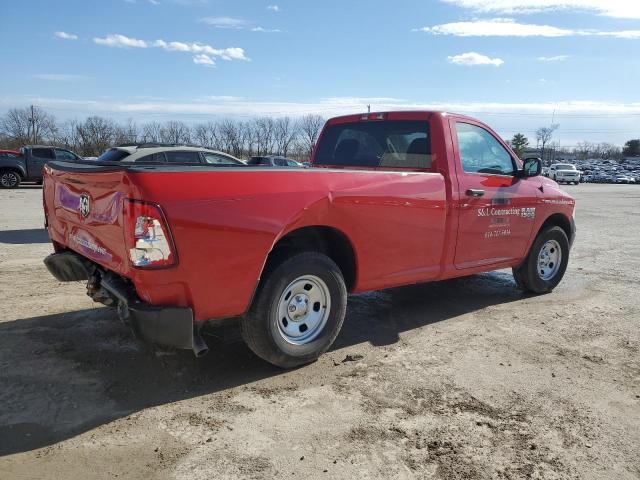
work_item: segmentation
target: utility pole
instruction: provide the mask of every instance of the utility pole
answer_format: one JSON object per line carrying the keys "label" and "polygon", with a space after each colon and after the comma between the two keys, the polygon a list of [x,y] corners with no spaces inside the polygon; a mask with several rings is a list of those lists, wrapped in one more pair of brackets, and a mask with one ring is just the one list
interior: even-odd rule
{"label": "utility pole", "polygon": [[35,127],[34,110],[34,106],[32,105],[31,104],[30,109],[31,113],[30,122],[32,137],[32,144],[36,145],[36,136]]}

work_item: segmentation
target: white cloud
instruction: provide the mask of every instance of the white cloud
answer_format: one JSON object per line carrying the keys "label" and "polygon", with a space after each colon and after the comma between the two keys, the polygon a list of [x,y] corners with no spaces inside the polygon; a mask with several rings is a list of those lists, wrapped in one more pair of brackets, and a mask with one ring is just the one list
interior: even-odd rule
{"label": "white cloud", "polygon": [[248,29],[253,32],[274,33],[278,33],[282,31],[279,29],[271,29],[260,26],[255,26],[254,22],[251,22],[243,19],[228,17],[204,17],[197,20],[200,22],[216,28],[232,29],[239,30]]}
{"label": "white cloud", "polygon": [[97,44],[111,47],[124,48],[147,48],[147,43],[143,40],[127,37],[123,35],[117,34],[110,34],[103,38],[96,37],[92,40]]}
{"label": "white cloud", "polygon": [[215,102],[236,102],[244,100],[244,97],[235,96],[221,95],[211,95],[203,97],[206,101]]}
{"label": "white cloud", "polygon": [[504,63],[503,59],[497,58],[491,58],[487,56],[480,54],[476,52],[469,52],[461,54],[447,57],[448,61],[453,64],[465,66],[492,65],[498,67]]}
{"label": "white cloud", "polygon": [[258,26],[259,27],[254,27],[250,30],[253,32],[273,33],[279,33],[282,31],[279,29],[268,29]]}
{"label": "white cloud", "polygon": [[32,76],[37,79],[50,81],[69,82],[73,82],[85,80],[89,77],[83,75],[63,74],[36,74]]}
{"label": "white cloud", "polygon": [[280,7],[277,5],[271,5],[267,6],[267,9],[275,12],[279,12],[280,11]]}
{"label": "white cloud", "polygon": [[67,40],[77,40],[78,36],[77,35],[68,33],[63,31],[57,31],[53,33],[56,38]]}
{"label": "white cloud", "polygon": [[[124,48],[134,47],[139,48],[160,48],[170,52],[184,52],[198,54],[202,54],[209,57],[218,57],[224,60],[249,60],[245,54],[244,49],[237,47],[233,47],[218,49],[206,44],[196,43],[195,42],[189,43],[174,41],[167,42],[167,41],[160,39],[153,41],[148,41],[131,38],[118,34],[111,34],[104,38],[94,38],[95,43],[111,47]],[[203,63],[205,60],[200,56],[200,61],[195,63]]]}
{"label": "white cloud", "polygon": [[199,21],[206,24],[217,28],[236,29],[241,29],[245,27],[248,22],[242,19],[229,17],[202,17]]}
{"label": "white cloud", "polygon": [[562,29],[546,25],[525,24],[517,23],[511,19],[497,19],[467,21],[442,24],[431,27],[424,27],[417,30],[436,35],[448,35],[464,37],[481,36],[512,36],[525,37],[532,36],[557,37],[568,36],[575,33],[571,30]]}
{"label": "white cloud", "polygon": [[413,30],[438,35],[448,35],[462,37],[558,37],[581,36],[601,36],[630,39],[640,38],[640,30],[612,31],[602,31],[582,29],[578,30],[560,28],[548,25],[529,24],[517,23],[514,19],[499,18],[458,22],[442,24]]}
{"label": "white cloud", "polygon": [[399,99],[380,97],[332,97],[313,102],[267,102],[241,98],[220,98],[212,97],[209,102],[204,102],[200,99],[182,102],[150,101],[144,102],[119,102],[95,100],[80,100],[38,97],[0,97],[0,106],[9,108],[27,103],[34,103],[44,108],[69,109],[91,113],[99,112],[128,115],[134,114],[201,115],[235,115],[242,116],[275,115],[303,115],[309,113],[317,113],[327,116],[366,111],[366,104],[371,104],[374,111],[413,110],[425,110],[459,112],[474,115],[530,117],[550,116],[555,111],[557,117],[576,115],[595,116],[640,115],[640,102],[626,102],[572,101],[533,103],[461,102],[415,102]]}
{"label": "white cloud", "polygon": [[606,36],[625,39],[636,39],[640,38],[640,30],[627,30],[623,31],[603,32],[597,32],[596,35],[601,36]]}
{"label": "white cloud", "polygon": [[542,56],[537,58],[538,61],[547,62],[557,62],[566,60],[570,58],[570,56],[568,55],[558,55],[554,56]]}
{"label": "white cloud", "polygon": [[210,67],[214,67],[215,65],[215,61],[209,56],[205,54],[198,54],[193,57],[193,63],[198,64]]}
{"label": "white cloud", "polygon": [[518,14],[524,14],[551,11],[585,11],[612,17],[638,19],[640,18],[640,3],[636,0],[441,0],[444,2],[483,13]]}

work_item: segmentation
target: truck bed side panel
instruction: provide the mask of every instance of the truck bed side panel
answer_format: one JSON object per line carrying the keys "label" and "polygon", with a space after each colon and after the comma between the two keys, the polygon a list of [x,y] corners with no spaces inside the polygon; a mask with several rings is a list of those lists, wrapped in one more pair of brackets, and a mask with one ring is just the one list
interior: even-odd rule
{"label": "truck bed side panel", "polygon": [[267,256],[277,240],[287,233],[301,227],[318,225],[334,227],[344,233],[353,245],[357,259],[357,291],[388,287],[435,278],[440,266],[446,210],[444,178],[439,174],[428,173],[313,170],[229,170],[213,172],[156,173],[130,174],[145,199],[161,204],[170,225],[180,260],[174,276],[170,270],[157,272],[133,271],[131,276],[142,298],[151,303],[160,304],[175,300],[176,285],[164,285],[170,279],[181,282],[188,302],[194,306],[197,319],[240,315],[247,309]]}

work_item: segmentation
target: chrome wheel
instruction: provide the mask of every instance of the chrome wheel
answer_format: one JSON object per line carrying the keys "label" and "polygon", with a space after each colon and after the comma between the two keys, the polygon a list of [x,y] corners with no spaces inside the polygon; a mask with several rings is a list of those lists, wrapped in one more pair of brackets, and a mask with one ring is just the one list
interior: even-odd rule
{"label": "chrome wheel", "polygon": [[14,172],[3,172],[0,176],[0,185],[5,188],[13,188],[19,184],[20,179],[18,175]]}
{"label": "chrome wheel", "polygon": [[294,345],[303,345],[312,341],[321,333],[327,322],[331,307],[331,296],[327,284],[319,277],[312,275],[306,275],[297,278],[285,288],[278,302],[278,316],[277,321],[278,331],[284,340]]}
{"label": "chrome wheel", "polygon": [[562,259],[562,251],[559,244],[556,240],[548,240],[542,247],[538,255],[537,268],[539,277],[545,281],[551,280],[557,273],[559,271]]}

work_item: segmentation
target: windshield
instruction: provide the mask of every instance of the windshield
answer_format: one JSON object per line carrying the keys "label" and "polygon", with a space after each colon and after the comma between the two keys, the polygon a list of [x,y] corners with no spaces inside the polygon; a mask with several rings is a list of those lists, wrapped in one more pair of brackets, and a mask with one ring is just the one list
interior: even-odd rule
{"label": "windshield", "polygon": [[557,170],[576,170],[576,168],[574,165],[568,164],[560,164],[556,165],[556,167]]}
{"label": "windshield", "polygon": [[98,157],[97,161],[104,162],[116,162],[120,161],[130,155],[127,151],[115,148],[111,148],[103,153],[100,157]]}
{"label": "windshield", "polygon": [[315,159],[315,165],[334,165],[364,167],[416,168],[425,169],[431,168],[431,148],[429,134],[429,125],[427,121],[408,121],[404,120],[396,121],[366,121],[331,125],[325,129],[320,140]]}

